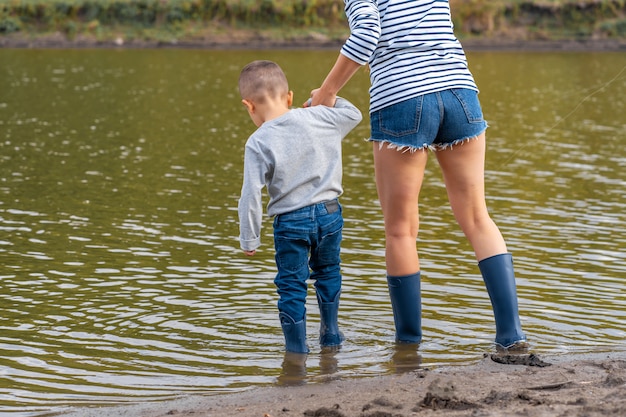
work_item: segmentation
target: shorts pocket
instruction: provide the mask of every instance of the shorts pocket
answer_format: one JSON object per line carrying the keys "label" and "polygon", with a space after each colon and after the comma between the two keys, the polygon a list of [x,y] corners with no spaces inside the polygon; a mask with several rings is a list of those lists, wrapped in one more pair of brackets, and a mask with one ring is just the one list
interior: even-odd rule
{"label": "shorts pocket", "polygon": [[380,132],[391,137],[398,137],[415,134],[419,130],[423,101],[423,95],[415,98],[404,101],[383,109],[379,110],[376,114],[378,121]]}
{"label": "shorts pocket", "polygon": [[483,115],[479,100],[478,99],[478,95],[476,91],[468,89],[453,89],[449,91],[451,91],[458,100],[462,107],[464,111],[467,118],[468,122],[473,123],[478,123],[483,122]]}

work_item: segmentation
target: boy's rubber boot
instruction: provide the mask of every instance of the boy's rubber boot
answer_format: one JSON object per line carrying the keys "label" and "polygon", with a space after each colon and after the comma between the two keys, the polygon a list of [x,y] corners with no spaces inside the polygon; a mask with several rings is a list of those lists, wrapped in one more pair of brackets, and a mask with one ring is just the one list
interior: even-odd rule
{"label": "boy's rubber boot", "polygon": [[516,286],[512,256],[510,253],[504,253],[481,260],[478,264],[490,298],[494,314],[496,326],[496,334],[495,341],[496,347],[502,350],[516,349],[527,349],[528,345],[526,341],[526,337],[521,328],[516,290]]}
{"label": "boy's rubber boot", "polygon": [[338,313],[340,292],[338,292],[333,302],[323,302],[319,294],[317,294],[317,298],[320,311],[320,336],[319,340],[322,347],[331,347],[340,346],[345,339],[343,334],[338,327]]}
{"label": "boy's rubber boot", "polygon": [[421,302],[420,279],[420,272],[403,276],[387,276],[388,287],[393,311],[394,320],[396,331],[396,343],[420,343],[422,339],[421,318]]}
{"label": "boy's rubber boot", "polygon": [[309,351],[306,342],[306,323],[304,319],[297,322],[290,316],[286,313],[280,312],[279,317],[285,340],[286,351],[296,353],[308,353]]}

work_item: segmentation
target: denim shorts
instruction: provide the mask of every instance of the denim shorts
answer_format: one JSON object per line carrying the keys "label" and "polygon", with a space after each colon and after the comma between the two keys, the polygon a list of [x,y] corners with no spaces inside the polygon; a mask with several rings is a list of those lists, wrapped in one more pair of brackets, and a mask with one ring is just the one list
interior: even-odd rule
{"label": "denim shorts", "polygon": [[385,143],[400,150],[417,150],[427,148],[434,150],[441,150],[479,135],[486,130],[487,124],[483,116],[477,92],[469,89],[451,89],[415,97],[376,111],[370,115],[371,133],[370,141]]}
{"label": "denim shorts", "polygon": [[342,279],[340,269],[340,247],[342,239],[343,219],[342,208],[337,199],[328,202],[311,205],[283,214],[275,216],[273,224],[274,231],[275,257],[278,271],[274,281],[279,295],[278,309],[298,321],[304,319],[308,279],[313,280],[317,294],[323,302],[333,302],[341,289]]}

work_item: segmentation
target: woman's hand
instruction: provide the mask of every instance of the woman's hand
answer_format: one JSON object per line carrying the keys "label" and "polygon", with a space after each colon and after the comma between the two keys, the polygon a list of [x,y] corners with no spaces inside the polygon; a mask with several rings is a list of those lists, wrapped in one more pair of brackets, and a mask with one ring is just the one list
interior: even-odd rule
{"label": "woman's hand", "polygon": [[312,90],[310,94],[310,98],[303,105],[303,107],[309,107],[317,105],[324,105],[328,107],[334,107],[336,100],[336,94],[331,94],[333,93],[326,92],[321,88],[317,88]]}

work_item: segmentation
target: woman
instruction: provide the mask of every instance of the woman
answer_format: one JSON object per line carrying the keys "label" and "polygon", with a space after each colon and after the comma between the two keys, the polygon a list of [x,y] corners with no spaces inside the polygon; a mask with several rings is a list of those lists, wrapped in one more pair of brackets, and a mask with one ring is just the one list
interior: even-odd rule
{"label": "woman", "polygon": [[311,92],[311,105],[332,105],[338,92],[361,66],[369,64],[371,81],[370,96],[370,115],[377,190],[385,222],[387,280],[393,309],[397,343],[421,343],[420,265],[415,243],[419,227],[418,199],[423,180],[429,150],[433,151],[441,167],[451,207],[459,225],[473,247],[493,308],[496,325],[495,345],[498,349],[510,351],[527,349],[526,337],[521,329],[512,260],[500,231],[487,212],[484,188],[485,133],[487,126],[477,97],[478,91],[461,45],[454,35],[448,0],[344,0],[351,33],[344,45],[335,64],[320,87]]}

